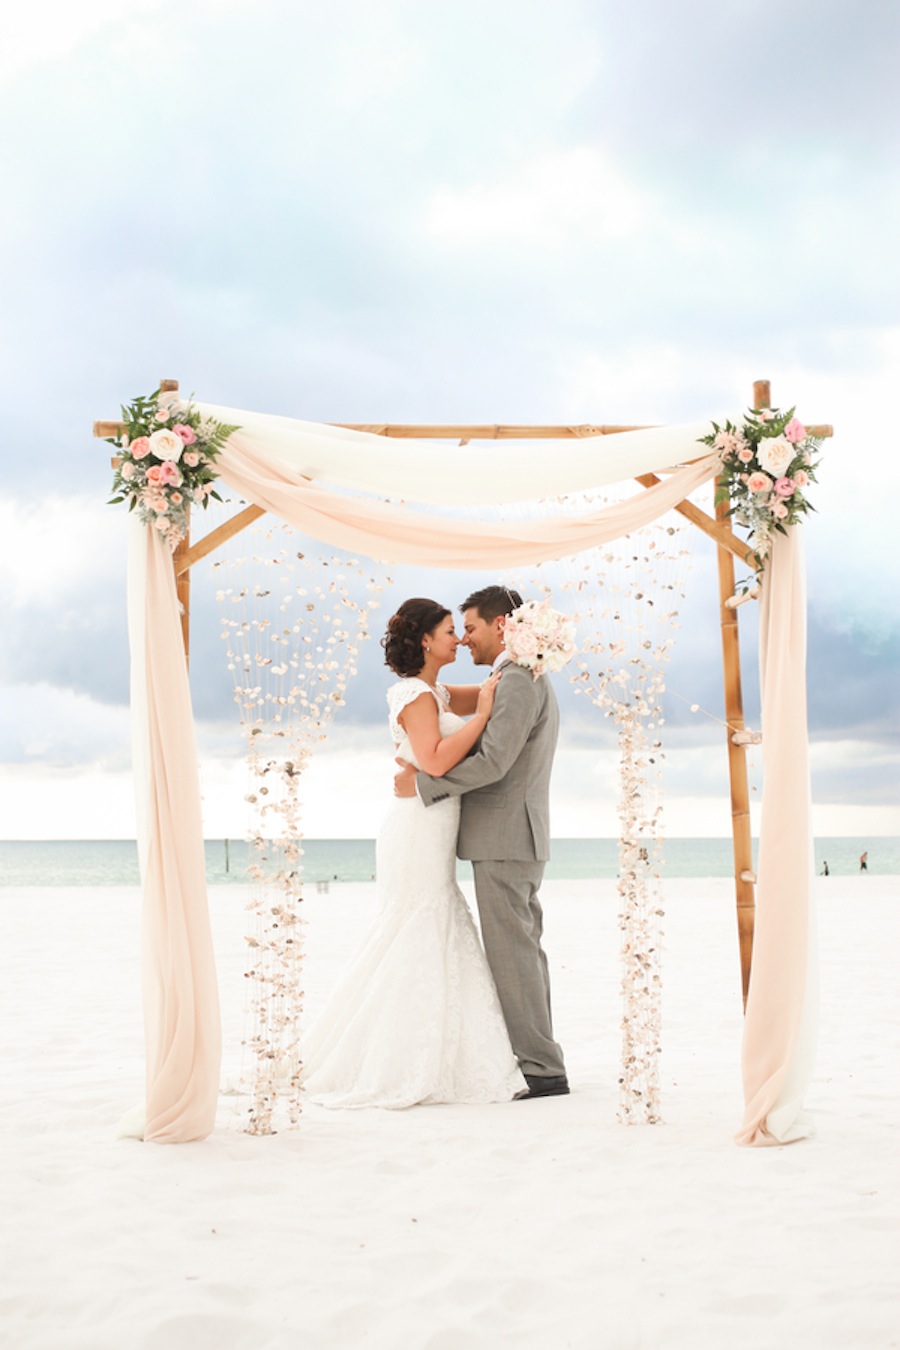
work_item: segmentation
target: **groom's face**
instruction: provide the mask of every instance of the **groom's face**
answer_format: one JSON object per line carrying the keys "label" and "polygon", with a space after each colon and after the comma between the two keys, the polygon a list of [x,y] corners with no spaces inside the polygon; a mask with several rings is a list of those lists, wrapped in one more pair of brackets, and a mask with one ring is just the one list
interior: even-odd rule
{"label": "groom's face", "polygon": [[477,608],[472,607],[463,612],[463,633],[461,644],[469,648],[475,665],[491,665],[503,649],[502,633],[504,620],[501,618],[488,621],[482,618]]}

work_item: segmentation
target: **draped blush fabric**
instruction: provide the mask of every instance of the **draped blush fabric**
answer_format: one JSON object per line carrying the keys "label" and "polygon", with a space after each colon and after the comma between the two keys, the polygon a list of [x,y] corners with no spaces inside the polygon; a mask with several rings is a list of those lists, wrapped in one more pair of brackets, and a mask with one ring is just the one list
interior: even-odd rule
{"label": "draped blush fabric", "polygon": [[618,484],[640,473],[655,472],[709,454],[699,440],[709,432],[709,421],[672,426],[650,427],[634,432],[563,440],[507,442],[502,440],[461,445],[390,437],[211,404],[194,404],[203,415],[240,428],[240,443],[252,447],[269,466],[278,463],[294,481],[301,475],[320,484],[447,507],[526,502]]}
{"label": "draped blush fabric", "polygon": [[[160,534],[133,518],[129,581],[129,627],[132,662],[132,704],[134,711],[134,752],[139,852],[143,887],[142,936],[142,975],[147,1063],[143,1139],[159,1142],[186,1142],[207,1137],[214,1125],[218,1093],[221,1052],[220,1012],[207,897],[199,780],[190,695],[171,555]],[[122,1133],[141,1133],[126,1125]]]}
{"label": "draped blush fabric", "polygon": [[231,435],[216,463],[223,482],[247,499],[320,541],[380,560],[458,569],[501,568],[570,556],[636,530],[663,514],[716,475],[719,460],[711,454],[623,502],[575,516],[561,515],[513,523],[479,520],[455,520],[383,503],[348,497],[309,482],[300,481],[278,461],[270,461],[239,431]]}
{"label": "draped blush fabric", "polygon": [[[251,414],[200,405],[202,411],[241,422],[216,461],[223,482],[247,499],[320,541],[382,560],[451,568],[498,568],[565,557],[640,529],[716,476],[716,456],[695,460],[697,428],[667,428],[668,439],[641,432],[565,443],[565,449],[529,446],[528,493],[545,498],[608,482],[601,466],[610,440],[616,442],[617,473],[624,478],[682,463],[658,484],[606,509],[520,521],[456,520],[436,513],[345,495],[347,491],[396,493],[410,500],[447,500],[461,473],[457,449],[436,462],[434,446],[408,441],[387,444],[379,437],[279,419],[277,453],[253,440]],[[214,1123],[218,1087],[219,1013],[205,886],[202,827],[191,707],[170,556],[156,531],[145,530],[145,547],[129,588],[137,778],[143,813],[145,1015],[148,1053],[147,1139],[174,1142],[205,1137]],[[812,1056],[808,889],[810,855],[804,664],[805,625],[802,556],[777,539],[762,614],[765,659],[764,726],[772,760],[766,759],[766,791],[773,803],[763,814],[758,902],[762,933],[757,938],[744,1051],[746,1118],[741,1142],[769,1144],[803,1136],[799,1107]],[[516,501],[508,459],[479,449],[466,502]],[[345,490],[336,492],[309,480],[309,469]],[[328,442],[339,443],[339,466],[328,468]]]}
{"label": "draped blush fabric", "polygon": [[736,1139],[743,1144],[771,1145],[792,1142],[812,1134],[812,1126],[801,1107],[814,1064],[817,1014],[817,984],[812,906],[813,871],[806,695],[806,604],[804,556],[801,531],[796,528],[784,535],[776,534],[763,579],[760,621],[760,667],[763,737],[763,786],[753,953],[742,1048],[745,1118]]}

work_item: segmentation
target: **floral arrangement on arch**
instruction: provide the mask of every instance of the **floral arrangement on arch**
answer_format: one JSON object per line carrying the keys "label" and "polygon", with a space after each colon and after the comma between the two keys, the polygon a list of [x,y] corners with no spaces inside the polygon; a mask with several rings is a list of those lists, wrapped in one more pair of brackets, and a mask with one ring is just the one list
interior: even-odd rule
{"label": "floral arrangement on arch", "polygon": [[122,432],[108,440],[120,450],[110,504],[128,501],[129,510],[136,510],[142,522],[160,532],[173,552],[188,532],[191,505],[206,508],[210,498],[221,500],[213,486],[217,477],[214,462],[227,438],[237,428],[203,416],[189,403],[182,402],[176,392],[155,391],[150,396],[137,398],[122,407]]}
{"label": "floral arrangement on arch", "polygon": [[526,601],[507,617],[504,628],[505,649],[516,663],[532,671],[535,681],[545,672],[558,672],[576,652],[574,623],[571,619],[554,609],[545,601]]}
{"label": "floral arrangement on arch", "polygon": [[731,501],[730,515],[741,525],[750,530],[750,544],[756,557],[757,569],[761,571],[770,548],[773,531],[784,533],[812,508],[805,491],[816,479],[817,458],[821,444],[796,417],[794,407],[785,412],[764,408],[749,411],[740,428],[727,421],[723,428],[713,423],[713,431],[700,440],[719,453],[722,468],[716,494],[716,503]]}

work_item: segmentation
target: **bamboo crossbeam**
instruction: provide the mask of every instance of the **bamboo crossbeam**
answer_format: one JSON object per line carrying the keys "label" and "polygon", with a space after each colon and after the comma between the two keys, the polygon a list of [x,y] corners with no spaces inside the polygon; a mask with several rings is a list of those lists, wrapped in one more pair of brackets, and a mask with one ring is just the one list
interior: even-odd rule
{"label": "bamboo crossbeam", "polygon": [[[533,439],[582,439],[652,429],[656,424],[622,425],[618,424],[544,425],[502,424],[387,424],[383,423],[363,424],[334,423],[329,425],[395,438],[472,440]],[[829,424],[814,424],[807,427],[809,434],[824,439],[833,436],[833,427]]]}
{"label": "bamboo crossbeam", "polygon": [[[752,559],[753,555],[748,545],[736,537],[728,526],[712,518],[686,499],[673,508],[713,540],[722,548],[727,550],[749,566],[753,566]],[[636,481],[646,488],[654,486],[661,481],[654,473],[637,476]]]}
{"label": "bamboo crossbeam", "polygon": [[515,424],[388,424],[384,423],[362,424],[334,423],[349,430],[371,433],[391,438],[474,440],[581,439],[647,429],[647,425],[591,424],[543,425]]}
{"label": "bamboo crossbeam", "polygon": [[174,559],[175,573],[177,577],[188,571],[193,565],[236,534],[251,524],[265,513],[264,509],[256,505],[250,505],[222,524],[211,531],[196,543],[180,554],[176,552]]}
{"label": "bamboo crossbeam", "polygon": [[[463,440],[550,439],[590,438],[648,429],[647,425],[586,424],[580,425],[448,424],[390,424],[382,423],[362,424],[332,423],[327,425],[394,438]],[[98,420],[93,423],[93,437],[98,438],[115,438],[123,431],[122,422],[110,420]],[[824,439],[833,436],[833,427],[828,424],[814,424],[807,427],[809,434]]]}

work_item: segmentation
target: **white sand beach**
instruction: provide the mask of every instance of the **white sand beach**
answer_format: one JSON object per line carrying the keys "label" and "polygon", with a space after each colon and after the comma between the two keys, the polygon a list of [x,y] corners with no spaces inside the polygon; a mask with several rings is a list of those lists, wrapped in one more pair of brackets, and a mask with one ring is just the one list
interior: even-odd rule
{"label": "white sand beach", "polygon": [[[544,892],[557,1033],[567,1052],[572,1096],[494,1106],[335,1113],[309,1106],[298,1131],[262,1139],[244,1135],[234,1098],[223,1094],[218,1129],[205,1143],[170,1147],[116,1139],[117,1120],[141,1098],[143,1070],[138,948],[139,894],[133,888],[0,890],[6,936],[0,957],[3,998],[3,1245],[0,1343],[23,1350],[286,1350],[360,1346],[388,1350],[459,1350],[514,1345],[525,1350],[720,1350],[840,1350],[900,1346],[896,1240],[900,1167],[900,1025],[896,972],[900,915],[898,877],[817,877],[822,1001],[818,1066],[807,1102],[818,1126],[815,1139],[783,1148],[745,1151],[731,1141],[741,1118],[739,1062],[741,1015],[733,901],[727,880],[665,883],[663,1125],[627,1127],[616,1124],[619,986],[615,885],[611,881],[547,883]],[[374,886],[340,885],[307,899],[307,1008],[314,1012],[374,907]],[[241,887],[212,892],[225,1033],[225,1079],[241,1071],[245,986]]]}

